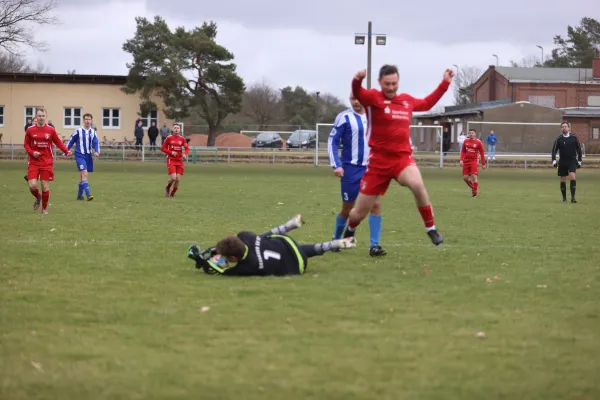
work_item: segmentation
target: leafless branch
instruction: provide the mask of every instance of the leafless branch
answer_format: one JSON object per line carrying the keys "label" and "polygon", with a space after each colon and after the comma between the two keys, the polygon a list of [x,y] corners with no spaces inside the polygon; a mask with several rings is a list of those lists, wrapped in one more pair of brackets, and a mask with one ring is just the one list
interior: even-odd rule
{"label": "leafless branch", "polygon": [[42,25],[58,25],[60,22],[57,16],[53,14],[54,9],[58,6],[58,0],[0,0],[0,47],[12,54],[17,55],[20,46],[24,45],[40,51],[47,51],[47,44],[43,41],[35,38],[35,27]]}

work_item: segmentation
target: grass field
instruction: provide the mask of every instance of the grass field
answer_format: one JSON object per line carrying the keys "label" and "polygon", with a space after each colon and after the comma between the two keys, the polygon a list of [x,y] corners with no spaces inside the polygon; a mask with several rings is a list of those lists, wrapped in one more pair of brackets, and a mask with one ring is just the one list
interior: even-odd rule
{"label": "grass field", "polygon": [[308,224],[291,234],[300,242],[329,241],[340,202],[339,185],[329,169],[308,166],[188,165],[178,196],[172,200],[162,197],[167,175],[163,164],[99,163],[90,178],[94,202],[76,202],[77,172],[73,163],[58,163],[47,216],[31,210],[33,200],[23,179],[25,163],[2,162],[0,172],[0,399],[445,399],[600,399],[600,288],[599,225],[600,171],[581,169],[578,173],[578,204],[561,204],[556,170],[486,170],[481,173],[480,197],[473,199],[457,168],[422,170],[434,205],[436,224],[447,240],[438,249],[430,243],[408,191],[393,185],[384,200],[382,245],[389,251],[384,259],[368,257],[368,223],[361,226],[357,234],[359,248],[310,260],[306,275],[292,278],[229,278],[200,274],[186,257],[187,245],[197,242],[206,248],[225,235],[244,230],[262,232],[302,211]]}

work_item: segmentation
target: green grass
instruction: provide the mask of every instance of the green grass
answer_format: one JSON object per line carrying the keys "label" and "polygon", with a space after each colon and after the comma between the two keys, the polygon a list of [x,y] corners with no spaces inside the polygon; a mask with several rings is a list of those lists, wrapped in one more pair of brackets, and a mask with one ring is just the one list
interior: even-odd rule
{"label": "green grass", "polygon": [[163,198],[166,170],[162,164],[100,163],[90,179],[94,202],[75,202],[77,174],[73,163],[58,163],[47,216],[31,211],[32,198],[24,182],[25,164],[5,162],[0,164],[0,399],[285,399],[586,399],[600,399],[600,293],[599,226],[600,171],[581,169],[578,173],[578,204],[561,204],[556,170],[486,170],[481,173],[480,197],[473,200],[457,169],[422,170],[434,205],[436,224],[447,240],[438,249],[429,242],[410,192],[393,184],[383,202],[383,245],[388,251],[387,258],[371,259],[368,255],[368,223],[358,229],[359,248],[310,260],[306,275],[292,278],[229,278],[203,275],[185,255],[189,243],[211,245],[223,236],[243,230],[262,232],[302,211],[308,224],[291,234],[301,243],[329,240],[340,203],[339,186],[330,169],[307,166],[189,165],[176,199]]}

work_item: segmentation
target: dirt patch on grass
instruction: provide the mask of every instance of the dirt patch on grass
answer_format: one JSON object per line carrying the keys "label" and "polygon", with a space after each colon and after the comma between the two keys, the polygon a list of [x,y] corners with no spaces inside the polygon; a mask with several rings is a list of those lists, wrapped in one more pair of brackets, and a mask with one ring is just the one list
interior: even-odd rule
{"label": "dirt patch on grass", "polygon": [[[216,137],[215,146],[220,147],[237,147],[250,148],[253,138],[237,133],[224,133]],[[189,146],[207,146],[208,135],[204,134],[192,134],[190,138]]]}

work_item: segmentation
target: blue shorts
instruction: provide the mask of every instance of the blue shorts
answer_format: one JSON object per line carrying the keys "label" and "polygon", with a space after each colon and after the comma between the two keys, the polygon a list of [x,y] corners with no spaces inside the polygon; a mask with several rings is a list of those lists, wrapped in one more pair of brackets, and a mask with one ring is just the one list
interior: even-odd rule
{"label": "blue shorts", "polygon": [[344,171],[344,175],[341,179],[341,190],[342,200],[345,202],[351,202],[355,200],[358,196],[360,188],[360,183],[363,176],[366,170],[366,166],[357,166],[349,164],[345,164],[343,167]]}
{"label": "blue shorts", "polygon": [[77,167],[80,172],[83,171],[93,172],[94,168],[93,163],[93,158],[91,154],[87,154],[83,155],[76,154],[75,156],[75,160]]}

